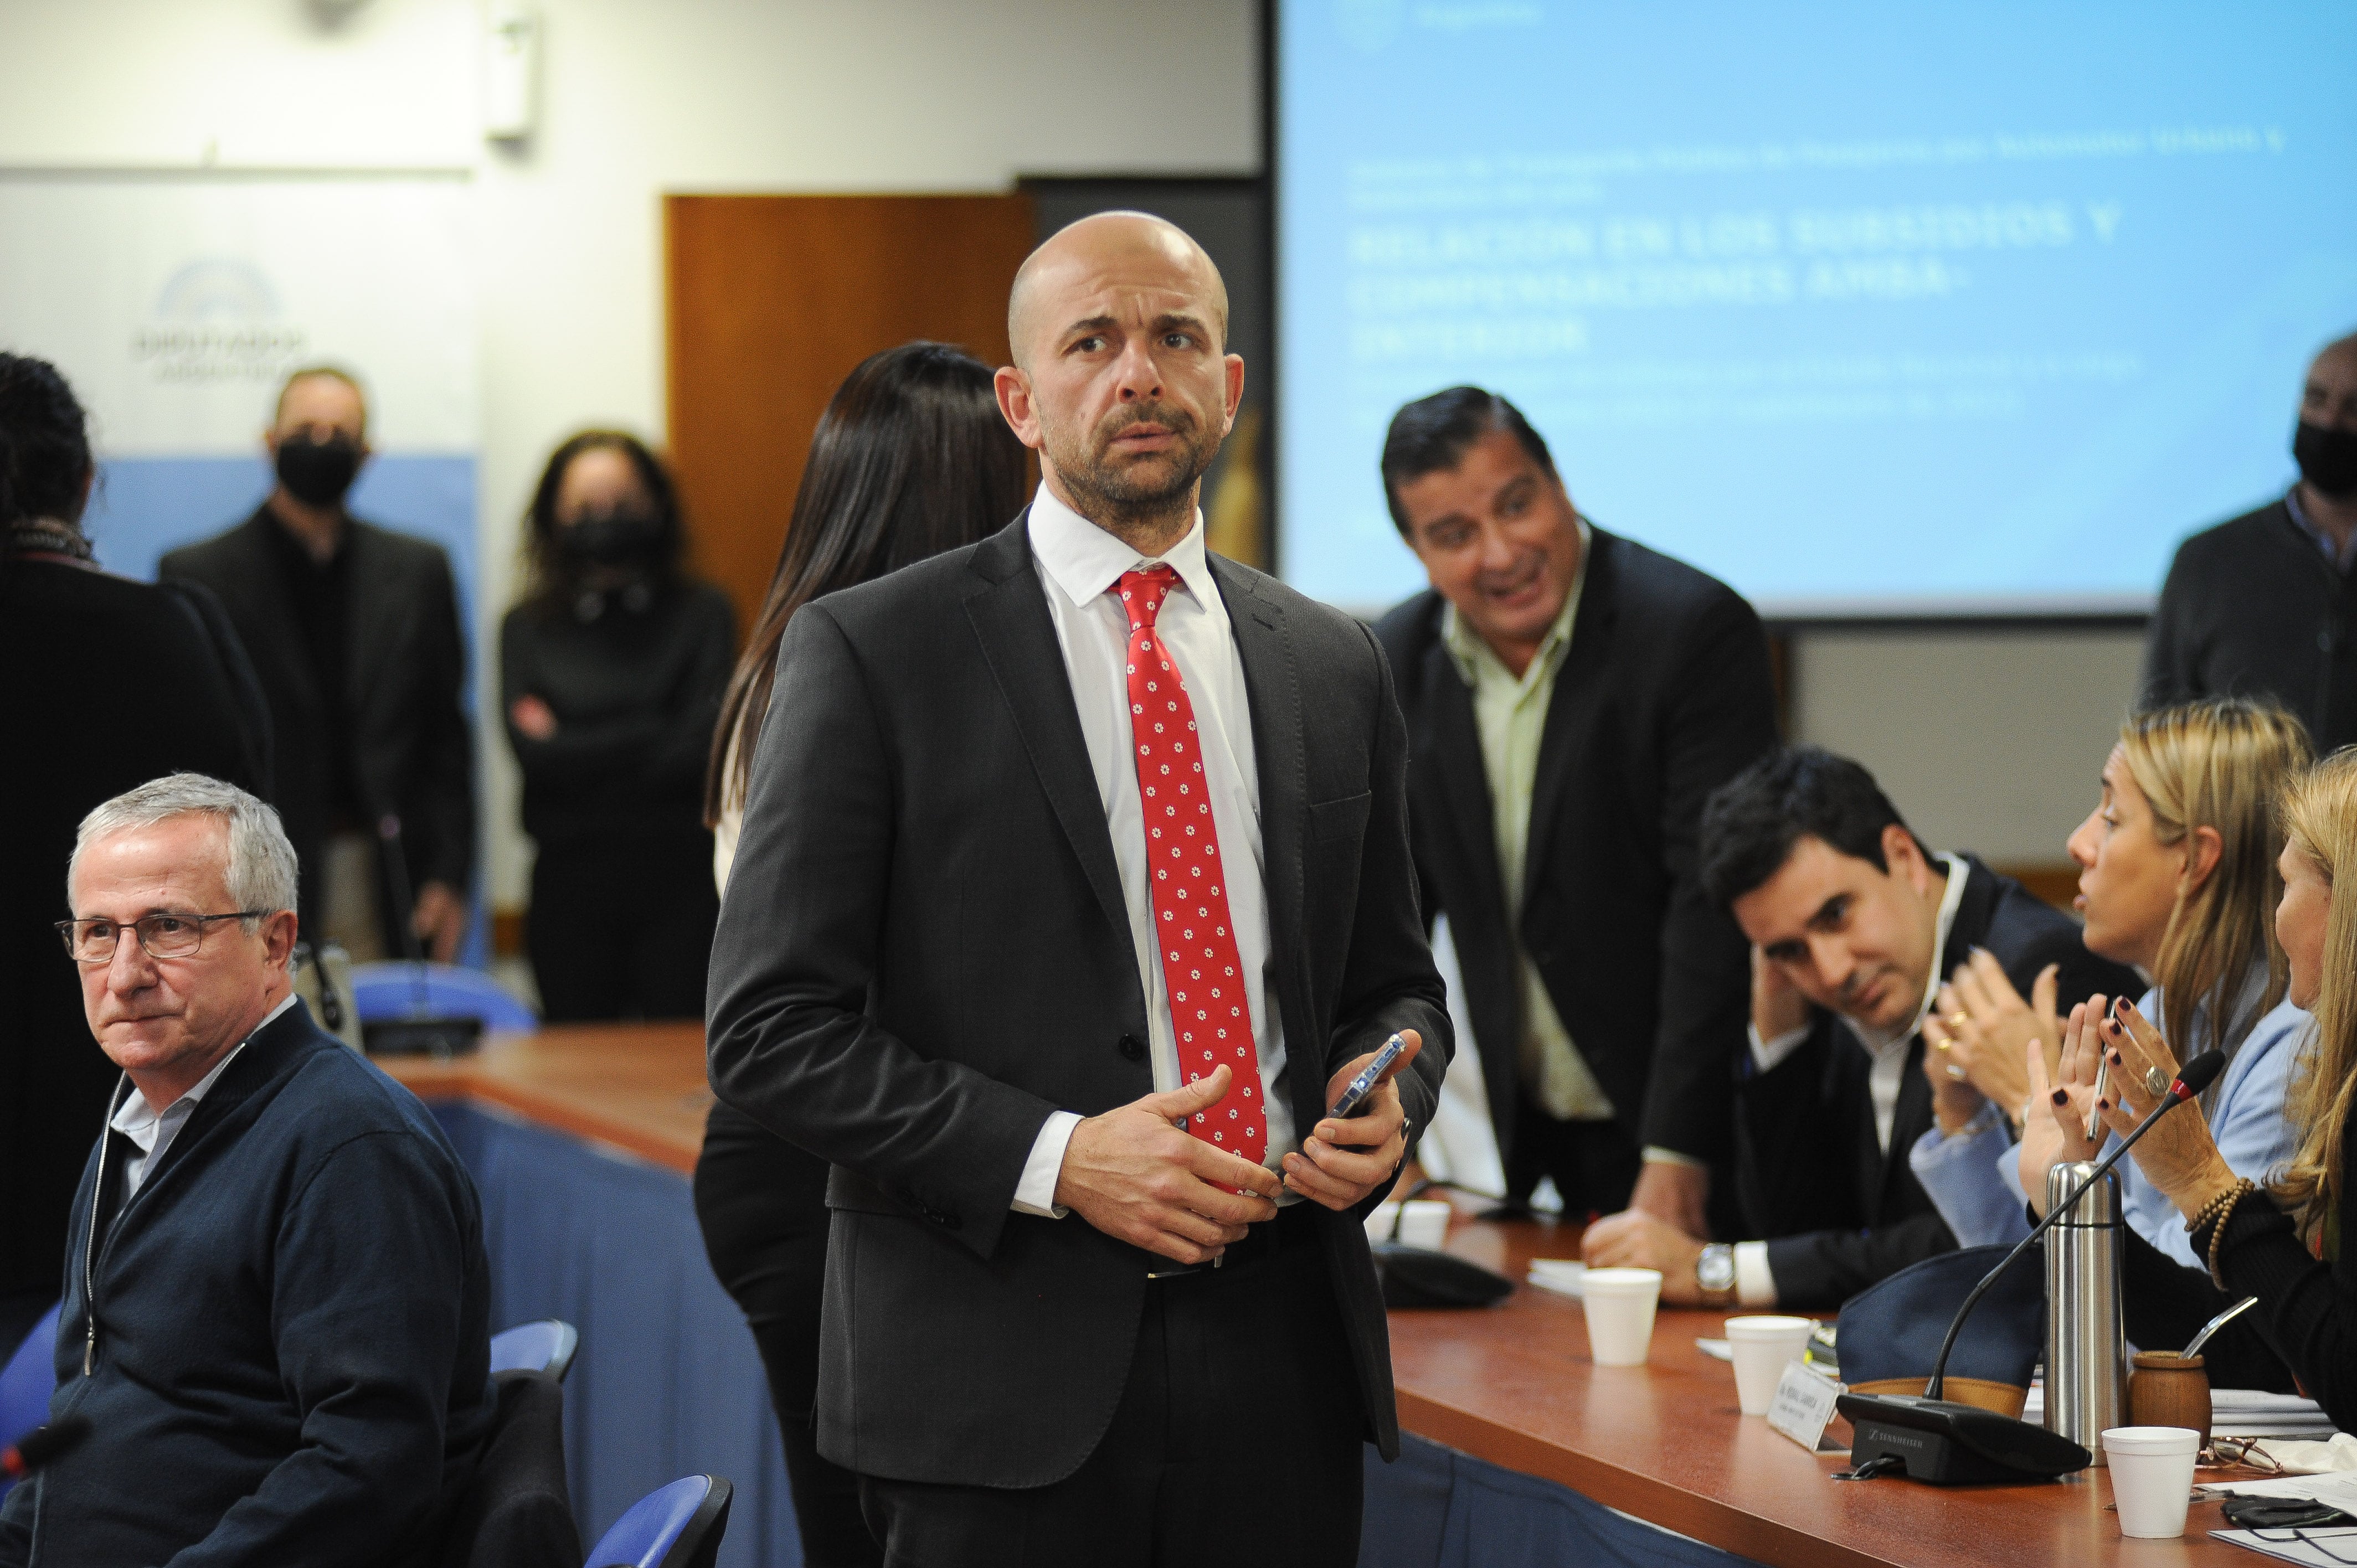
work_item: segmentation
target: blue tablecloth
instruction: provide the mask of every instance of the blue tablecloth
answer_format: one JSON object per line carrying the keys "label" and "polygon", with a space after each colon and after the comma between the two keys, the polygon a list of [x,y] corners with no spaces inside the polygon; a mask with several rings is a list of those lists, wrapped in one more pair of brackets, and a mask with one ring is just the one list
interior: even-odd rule
{"label": "blue tablecloth", "polygon": [[[737,1493],[719,1568],[798,1568],[802,1561],[774,1414],[750,1330],[713,1276],[702,1246],[684,1176],[467,1103],[435,1109],[482,1190],[494,1327],[552,1316],[575,1324],[582,1341],[565,1389],[568,1481],[586,1546],[644,1493],[682,1476],[704,1471],[730,1478]],[[1363,1568],[1740,1568],[1743,1560],[1626,1518],[1562,1487],[1410,1436],[1400,1462],[1386,1466],[1368,1450]]]}

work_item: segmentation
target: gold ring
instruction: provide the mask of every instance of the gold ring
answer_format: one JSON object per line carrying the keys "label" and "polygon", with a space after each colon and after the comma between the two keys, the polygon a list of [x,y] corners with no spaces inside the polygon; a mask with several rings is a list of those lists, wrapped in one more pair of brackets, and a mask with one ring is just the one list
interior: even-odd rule
{"label": "gold ring", "polygon": [[2156,1065],[2147,1068],[2145,1077],[2145,1085],[2149,1092],[2157,1098],[2168,1092],[2174,1079],[2161,1068]]}
{"label": "gold ring", "polygon": [[1951,1048],[1953,1041],[1944,1038],[1934,1041],[1935,1049],[1945,1052]]}
{"label": "gold ring", "polygon": [[1943,1021],[1950,1029],[1956,1029],[1970,1022],[1970,1015],[1963,1011],[1958,1011],[1943,1016]]}

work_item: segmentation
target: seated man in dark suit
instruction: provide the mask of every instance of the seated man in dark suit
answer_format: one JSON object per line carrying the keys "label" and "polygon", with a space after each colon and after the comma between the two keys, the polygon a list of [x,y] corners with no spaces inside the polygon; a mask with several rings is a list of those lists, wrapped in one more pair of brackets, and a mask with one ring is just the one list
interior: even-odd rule
{"label": "seated man in dark suit", "polygon": [[68,878],[73,918],[60,925],[80,971],[89,1026],[124,1077],[76,1197],[57,1345],[52,1418],[85,1417],[89,1438],[10,1494],[0,1512],[0,1568],[87,1563],[420,1565],[437,1561],[443,1523],[472,1475],[494,1413],[489,1369],[488,1272],[477,1193],[443,1133],[415,1098],[316,1026],[289,987],[297,862],[274,812],[243,790],[199,775],[177,773],[106,801],[81,822]]}
{"label": "seated man in dark suit", "polygon": [[2086,952],[2075,922],[1967,854],[1935,855],[1912,833],[1861,765],[1805,746],[1764,757],[1711,797],[1701,817],[1701,875],[1713,901],[1729,909],[1753,946],[1752,1026],[1736,1096],[1738,1192],[1752,1241],[1705,1248],[1658,1225],[1590,1241],[1588,1262],[1661,1268],[1664,1301],[1713,1305],[1829,1307],[1897,1270],[1956,1244],[1910,1169],[1906,1153],[1934,1120],[1932,1077],[1923,1072],[1921,1027],[1943,978],[1986,948],[2025,996],[2050,964],[2062,1009],[2095,992],[2117,994],[2133,975]]}
{"label": "seated man in dark suit", "polygon": [[1574,506],[1544,441],[1510,402],[1482,389],[1458,386],[1409,403],[1394,416],[1381,467],[1393,519],[1433,584],[1378,624],[1410,732],[1411,825],[1425,917],[1448,916],[1510,1198],[1522,1200],[1549,1176],[1573,1216],[1637,1208],[1704,1238],[1712,1165],[1729,1144],[1730,1065],[1741,1047],[1749,971],[1741,934],[1700,889],[1695,836],[1704,798],[1776,742],[1769,653],[1757,614],[1736,592],[1695,568],[1592,525]]}

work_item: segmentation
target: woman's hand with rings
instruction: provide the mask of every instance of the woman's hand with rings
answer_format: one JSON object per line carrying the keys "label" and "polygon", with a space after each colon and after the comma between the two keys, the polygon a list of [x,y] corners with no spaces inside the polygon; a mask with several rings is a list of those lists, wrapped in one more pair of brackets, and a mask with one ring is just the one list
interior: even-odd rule
{"label": "woman's hand with rings", "polygon": [[2034,980],[2030,998],[2026,1003],[1992,953],[1976,948],[1937,993],[1933,1013],[1925,1021],[1923,1034],[1949,1079],[1966,1080],[2011,1116],[2019,1117],[2032,1094],[2024,1069],[2026,1044],[2038,1040],[2050,1056],[2059,1048],[2062,1029],[2055,1012],[2059,966],[2049,964]]}
{"label": "woman's hand with rings", "polygon": [[[2166,1039],[2134,1005],[2122,997],[2089,1033],[2099,1036],[2098,1048],[2110,1068],[2106,1094],[2095,1103],[2105,1125],[2125,1137],[2158,1104],[2176,1079],[2179,1065]],[[2179,1109],[2160,1119],[2130,1153],[2147,1178],[2190,1219],[2214,1195],[2237,1180],[2220,1155],[2199,1105]]]}

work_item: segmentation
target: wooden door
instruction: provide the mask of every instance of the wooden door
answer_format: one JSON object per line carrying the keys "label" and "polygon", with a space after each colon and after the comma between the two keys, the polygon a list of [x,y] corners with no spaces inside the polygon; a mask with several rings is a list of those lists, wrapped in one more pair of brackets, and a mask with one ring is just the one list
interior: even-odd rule
{"label": "wooden door", "polygon": [[920,337],[960,345],[990,365],[1008,363],[1005,307],[1015,271],[1035,242],[1031,199],[1020,196],[666,196],[669,446],[694,541],[695,567],[725,588],[735,602],[741,633],[755,616],[772,574],[816,422],[842,379],[867,355]]}

